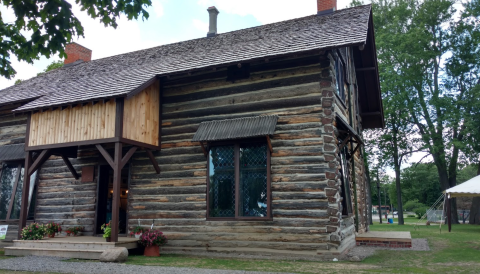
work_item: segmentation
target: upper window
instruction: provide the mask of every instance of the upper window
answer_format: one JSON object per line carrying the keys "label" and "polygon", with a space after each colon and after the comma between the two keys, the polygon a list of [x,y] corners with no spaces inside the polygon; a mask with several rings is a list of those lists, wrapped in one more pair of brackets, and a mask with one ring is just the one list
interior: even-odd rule
{"label": "upper window", "polygon": [[338,55],[335,59],[336,80],[337,92],[337,93],[342,100],[345,101],[345,74],[344,69],[345,71],[344,65],[340,57]]}
{"label": "upper window", "polygon": [[[19,219],[20,215],[23,186],[24,172],[23,164],[7,163],[2,165],[2,169],[0,171],[0,220],[10,220]],[[31,204],[32,196],[34,192],[35,179],[36,171],[31,177],[30,183],[29,200],[29,205]],[[31,215],[31,210],[29,210],[29,215]],[[32,209],[35,206],[31,205]]]}
{"label": "upper window", "polygon": [[208,176],[207,183],[208,189],[207,204],[208,218],[248,219],[271,218],[270,209],[270,155],[267,144],[262,142],[258,143],[252,142],[247,143],[237,142],[211,146],[208,155]]}

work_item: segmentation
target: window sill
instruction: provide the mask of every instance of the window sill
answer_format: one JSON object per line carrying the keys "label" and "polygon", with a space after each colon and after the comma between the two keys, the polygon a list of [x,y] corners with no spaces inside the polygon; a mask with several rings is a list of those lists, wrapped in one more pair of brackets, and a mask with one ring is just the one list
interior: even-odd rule
{"label": "window sill", "polygon": [[273,221],[273,218],[263,217],[254,217],[236,218],[232,218],[214,217],[208,217],[207,216],[206,221],[233,221],[237,222],[242,221]]}
{"label": "window sill", "polygon": [[340,103],[343,107],[344,109],[348,108],[346,106],[346,104],[342,98],[341,100],[341,98],[335,91],[334,93],[336,98]]}

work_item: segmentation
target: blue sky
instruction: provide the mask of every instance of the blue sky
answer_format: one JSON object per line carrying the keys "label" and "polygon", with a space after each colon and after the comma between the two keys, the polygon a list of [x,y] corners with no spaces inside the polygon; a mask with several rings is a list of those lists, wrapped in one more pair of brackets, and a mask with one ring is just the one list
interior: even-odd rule
{"label": "blue sky", "polygon": [[[120,18],[118,29],[106,28],[97,20],[93,20],[72,1],[73,11],[84,27],[86,35],[74,41],[92,50],[92,58],[97,59],[165,44],[203,37],[205,37],[208,30],[208,13],[206,9],[210,6],[216,6],[220,12],[218,19],[218,32],[222,33],[290,19],[310,15],[316,13],[316,0],[297,0],[293,1],[277,0],[243,0],[239,1],[229,0],[152,0],[152,6],[147,9],[150,14],[149,20],[140,20],[128,21],[125,17]],[[0,90],[12,85],[16,79],[28,79],[35,76],[39,72],[43,71],[48,64],[55,60],[59,60],[58,55],[48,60],[44,57],[37,61],[33,65],[18,61],[14,58],[12,63],[17,72],[17,76],[11,80],[0,78]],[[12,11],[0,5],[1,16],[7,23],[15,20]],[[338,0],[338,9],[346,8],[351,0]]]}

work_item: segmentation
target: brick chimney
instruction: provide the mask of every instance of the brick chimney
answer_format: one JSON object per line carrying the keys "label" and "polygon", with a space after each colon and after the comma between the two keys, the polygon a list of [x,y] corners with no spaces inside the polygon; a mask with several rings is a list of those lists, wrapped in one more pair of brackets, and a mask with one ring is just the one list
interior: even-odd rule
{"label": "brick chimney", "polygon": [[337,10],[337,1],[335,0],[317,0],[317,11],[318,9],[317,15],[324,15],[329,14]]}
{"label": "brick chimney", "polygon": [[92,50],[86,48],[79,44],[75,43],[71,43],[66,45],[65,52],[67,54],[67,58],[64,61],[64,65],[69,64],[75,62],[79,60],[84,60],[82,61],[87,62],[91,61],[92,54]]}

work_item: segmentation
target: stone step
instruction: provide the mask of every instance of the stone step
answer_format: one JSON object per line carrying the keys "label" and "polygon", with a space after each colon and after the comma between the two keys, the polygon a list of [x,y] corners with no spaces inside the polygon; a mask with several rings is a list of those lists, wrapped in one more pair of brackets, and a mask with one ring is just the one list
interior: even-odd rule
{"label": "stone step", "polygon": [[30,248],[53,249],[58,249],[81,250],[103,250],[115,247],[115,243],[111,242],[79,242],[57,241],[45,241],[39,240],[41,241],[29,240],[13,240],[13,247],[26,248]]}
{"label": "stone step", "polygon": [[41,248],[35,248],[13,247],[5,247],[5,255],[10,256],[26,256],[30,255],[43,256],[51,256],[69,258],[98,260],[103,252],[105,250],[100,250],[82,249],[84,250],[76,249],[63,249]]}

